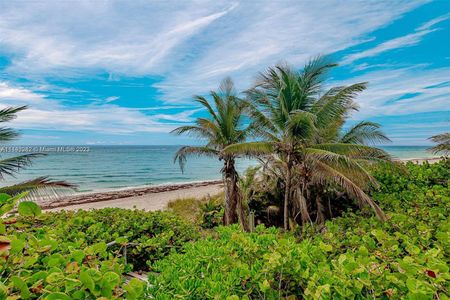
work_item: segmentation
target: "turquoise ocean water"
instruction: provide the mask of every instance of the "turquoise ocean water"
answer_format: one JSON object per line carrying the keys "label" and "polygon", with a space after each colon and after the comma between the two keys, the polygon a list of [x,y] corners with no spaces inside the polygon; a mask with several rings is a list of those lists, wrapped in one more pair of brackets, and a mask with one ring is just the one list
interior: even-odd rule
{"label": "turquoise ocean water", "polygon": [[[97,191],[151,185],[219,179],[220,175],[221,163],[215,159],[193,157],[188,160],[185,172],[181,172],[179,166],[173,162],[173,156],[180,146],[91,146],[87,147],[80,147],[76,153],[73,148],[66,148],[59,152],[47,147],[48,152],[47,156],[35,159],[32,166],[20,172],[15,178],[7,177],[0,183],[3,186],[45,175],[57,180],[65,180],[78,185],[80,192]],[[391,146],[383,148],[396,158],[414,158],[433,157],[430,153],[426,152],[427,147],[417,146]],[[242,172],[248,167],[256,163],[252,160],[241,160],[237,162],[238,171]],[[0,153],[2,158],[23,153]]]}

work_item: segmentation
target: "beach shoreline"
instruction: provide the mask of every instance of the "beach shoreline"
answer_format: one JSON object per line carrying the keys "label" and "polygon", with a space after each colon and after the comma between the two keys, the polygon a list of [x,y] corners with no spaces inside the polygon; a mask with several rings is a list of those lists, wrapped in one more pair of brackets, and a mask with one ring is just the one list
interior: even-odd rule
{"label": "beach shoreline", "polygon": [[222,190],[222,184],[220,180],[211,180],[209,181],[203,181],[183,183],[165,184],[144,187],[120,189],[102,192],[81,193],[64,197],[55,201],[40,203],[40,206],[47,211],[90,209],[96,209],[108,207],[133,208],[148,210],[161,210],[165,208],[169,202],[177,199],[188,198],[197,198],[199,199],[219,194]]}
{"label": "beach shoreline", "polygon": [[[90,209],[97,209],[109,207],[115,207],[132,209],[133,208],[148,210],[162,210],[166,208],[168,203],[177,199],[190,198],[195,198],[199,199],[219,194],[223,189],[221,180],[211,180],[207,181],[201,181],[153,185],[151,186],[123,188],[107,191],[103,191],[80,193],[64,197],[56,201],[40,203],[41,207],[47,211]],[[427,162],[432,163],[439,162],[442,158],[435,157],[431,158],[419,158],[395,159],[395,161],[421,163]]]}

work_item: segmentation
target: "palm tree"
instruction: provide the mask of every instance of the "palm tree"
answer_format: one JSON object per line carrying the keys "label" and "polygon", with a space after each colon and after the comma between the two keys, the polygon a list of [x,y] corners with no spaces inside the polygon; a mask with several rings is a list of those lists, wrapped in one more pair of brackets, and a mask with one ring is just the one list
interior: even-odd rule
{"label": "palm tree", "polygon": [[[6,193],[13,196],[25,191],[30,191],[29,198],[38,198],[43,196],[53,198],[58,197],[61,190],[70,189],[74,189],[75,185],[62,181],[55,181],[51,180],[46,177],[39,177],[35,179],[9,186],[0,187],[0,193]],[[31,153],[18,156],[0,159],[0,179],[4,179],[7,176],[13,176],[24,168],[31,165],[34,158],[45,156],[41,153]],[[25,106],[20,106],[18,107],[10,107],[0,110],[0,123],[8,122],[16,118],[16,114],[28,108]],[[0,127],[0,143],[5,143],[15,139],[19,136],[18,132],[11,128],[7,127]]]}
{"label": "palm tree", "polygon": [[183,171],[187,156],[194,155],[213,157],[217,158],[223,162],[223,167],[221,171],[223,179],[225,193],[224,206],[224,225],[235,223],[239,220],[246,229],[246,220],[242,203],[242,197],[238,185],[238,174],[235,168],[236,155],[222,152],[227,146],[244,142],[251,130],[251,125],[244,125],[244,112],[246,108],[246,103],[237,97],[232,80],[227,78],[222,81],[218,91],[211,91],[210,94],[213,104],[200,95],[193,98],[206,109],[208,114],[208,118],[197,118],[195,125],[183,126],[171,131],[176,134],[190,134],[200,138],[206,141],[206,145],[202,146],[186,146],[179,149],[175,156],[174,161],[178,161]]}
{"label": "palm tree", "polygon": [[428,149],[430,151],[434,154],[437,154],[442,153],[445,157],[446,155],[447,157],[450,152],[450,133],[446,132],[448,133],[444,133],[436,135],[435,135],[429,138],[432,141],[438,145],[435,145],[435,146]]}
{"label": "palm tree", "polygon": [[[312,60],[299,72],[285,65],[271,68],[260,76],[254,87],[246,92],[250,103],[250,114],[256,124],[261,141],[237,144],[227,147],[226,153],[243,154],[262,157],[271,161],[283,176],[284,186],[284,195],[283,208],[285,229],[289,229],[289,218],[301,216],[302,222],[309,221],[308,205],[315,197],[319,206],[320,189],[327,185],[337,186],[358,201],[361,205],[366,204],[370,205],[381,220],[385,218],[383,212],[363,190],[376,183],[375,179],[365,170],[363,163],[389,159],[388,155],[382,150],[364,145],[368,140],[386,139],[377,128],[377,124],[365,122],[355,127],[345,134],[341,135],[343,124],[351,111],[358,110],[353,98],[366,88],[366,83],[359,83],[347,86],[334,87],[322,93],[324,78],[327,72],[336,65],[328,62],[322,56]],[[294,214],[290,216],[290,207]]]}

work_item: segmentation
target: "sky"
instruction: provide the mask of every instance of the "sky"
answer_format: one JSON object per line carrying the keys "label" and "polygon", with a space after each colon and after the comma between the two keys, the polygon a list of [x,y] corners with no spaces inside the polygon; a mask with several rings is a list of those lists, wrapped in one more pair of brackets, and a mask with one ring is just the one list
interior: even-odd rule
{"label": "sky", "polygon": [[170,134],[171,129],[188,124],[206,113],[191,99],[194,94],[204,95],[216,88],[224,77],[230,76],[240,91],[250,87],[258,73],[280,62],[286,62],[297,68],[316,55],[328,55],[340,65],[330,75],[327,86],[369,81],[368,89],[356,98],[361,110],[351,116],[350,124],[365,119],[381,123],[393,145],[429,145],[428,137],[449,130],[450,120],[450,1],[288,1],[74,1],[0,1],[0,108],[15,105],[30,105],[10,125],[23,133],[15,144],[51,145],[192,144],[200,141]]}

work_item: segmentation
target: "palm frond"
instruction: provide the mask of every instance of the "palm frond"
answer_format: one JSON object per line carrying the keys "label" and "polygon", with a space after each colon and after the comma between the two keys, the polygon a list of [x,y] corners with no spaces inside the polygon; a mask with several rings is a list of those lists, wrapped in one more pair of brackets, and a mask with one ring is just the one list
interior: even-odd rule
{"label": "palm frond", "polygon": [[317,160],[315,167],[316,167],[315,172],[312,173],[312,177],[317,183],[322,184],[327,184],[332,183],[336,184],[352,197],[357,200],[360,205],[369,205],[373,210],[377,216],[380,220],[385,221],[386,217],[384,213],[378,205],[358,186],[354,183],[342,173],[328,165],[321,162]]}
{"label": "palm frond", "polygon": [[353,100],[359,92],[363,91],[366,87],[368,83],[358,83],[348,86],[333,88],[326,93],[314,104],[313,110],[317,117],[317,123],[319,127],[324,127],[337,120],[342,120],[347,115],[349,111],[357,109],[357,107]]}
{"label": "palm frond", "polygon": [[306,155],[305,160],[307,162],[311,162],[314,164],[316,160],[328,165],[333,168],[339,171],[345,175],[354,182],[358,183],[359,186],[364,187],[368,187],[370,183],[373,186],[378,186],[378,183],[374,177],[362,166],[358,160],[352,159],[344,155],[335,153],[330,151],[319,149],[307,148],[303,150]]}
{"label": "palm frond", "polygon": [[28,108],[28,106],[20,106],[16,107],[11,107],[5,108],[0,110],[0,122],[7,122],[12,120],[16,118],[17,117],[16,114],[21,111],[22,111]]}
{"label": "palm frond", "polygon": [[252,157],[260,156],[265,155],[272,154],[274,150],[273,144],[269,142],[265,142],[261,141],[262,142],[249,142],[229,145],[223,149],[223,153],[226,154],[242,155]]}
{"label": "palm frond", "polygon": [[381,149],[364,145],[349,144],[341,143],[324,143],[310,146],[310,148],[326,150],[327,151],[333,152],[338,154],[345,155],[351,158],[360,159],[377,159],[386,161],[390,161],[392,158],[388,153]]}
{"label": "palm frond", "polygon": [[34,179],[13,185],[12,186],[0,187],[0,193],[5,193],[11,195],[16,195],[26,191],[31,192],[23,199],[28,200],[33,200],[39,202],[52,200],[56,200],[65,195],[69,193],[67,192],[76,190],[76,185],[69,183],[65,181],[58,181],[52,180],[47,177],[39,177]]}
{"label": "palm frond", "polygon": [[428,151],[430,151],[434,154],[438,154],[441,153],[446,156],[450,154],[450,133],[443,133],[431,137],[428,139],[438,144],[433,147],[429,148]]}
{"label": "palm frond", "polygon": [[322,84],[325,78],[325,75],[333,68],[337,66],[337,64],[330,61],[328,57],[319,55],[308,62],[303,69],[300,75],[300,83],[304,92],[304,96],[311,97],[309,96],[317,95],[321,90]]}
{"label": "palm frond", "polygon": [[292,112],[289,120],[286,125],[286,128],[291,132],[292,136],[296,137],[300,139],[304,140],[312,137],[316,130],[315,121],[316,123],[316,116],[309,112],[298,110]]}
{"label": "palm frond", "polygon": [[361,121],[350,128],[340,139],[340,143],[357,144],[363,144],[363,145],[379,143],[390,142],[390,139],[380,130],[381,126],[380,124],[368,121]]}
{"label": "palm frond", "polygon": [[193,136],[195,136],[201,138],[207,138],[211,137],[211,133],[204,128],[200,127],[201,126],[189,125],[185,125],[187,126],[182,126],[175,129],[170,132],[177,135],[187,134]]}
{"label": "palm frond", "polygon": [[30,153],[32,154],[27,154],[13,157],[7,158],[0,160],[0,178],[3,179],[5,174],[6,175],[13,176],[19,171],[25,167],[30,166],[32,163],[32,159],[43,156],[46,154],[38,153]]}
{"label": "palm frond", "polygon": [[5,127],[1,127],[0,130],[0,143],[8,142],[15,139],[19,136],[19,133],[16,131],[10,128]]}
{"label": "palm frond", "polygon": [[218,122],[219,120],[216,114],[216,113],[209,103],[204,97],[197,95],[195,95],[194,98],[194,100],[204,106],[207,110],[210,115],[214,120]]}
{"label": "palm frond", "polygon": [[177,151],[174,157],[174,162],[178,162],[180,166],[181,171],[184,172],[184,170],[188,155],[189,156],[198,156],[217,157],[219,153],[218,151],[212,148],[198,146],[200,147],[190,146],[184,146]]}

